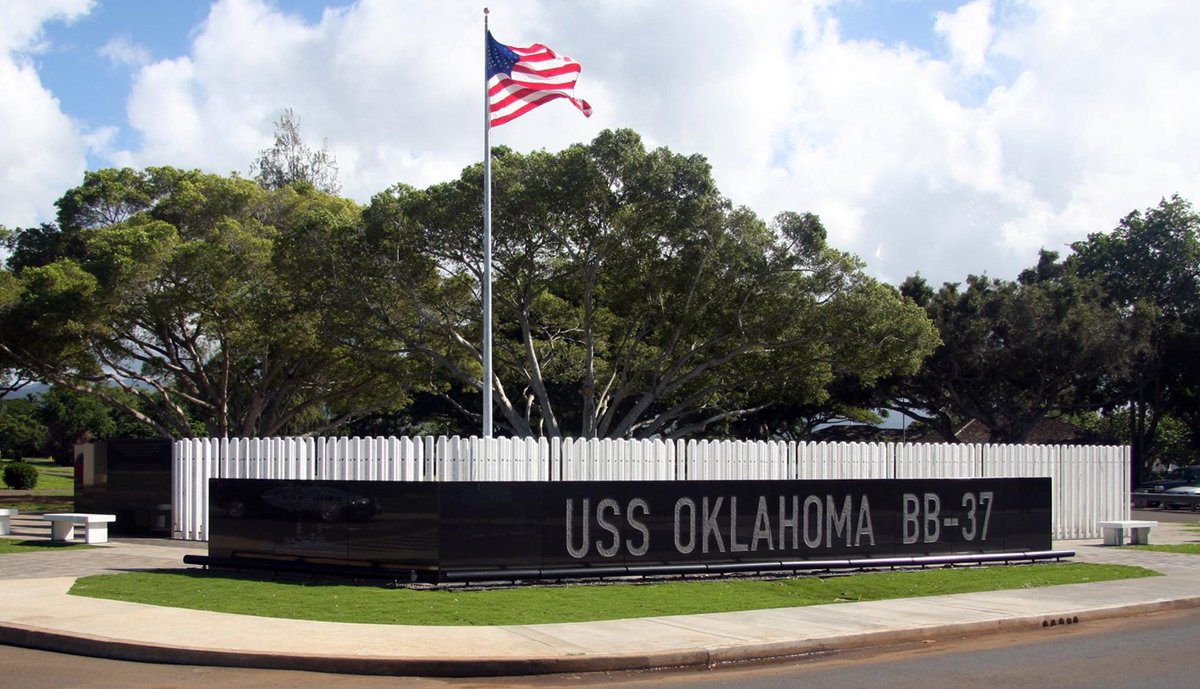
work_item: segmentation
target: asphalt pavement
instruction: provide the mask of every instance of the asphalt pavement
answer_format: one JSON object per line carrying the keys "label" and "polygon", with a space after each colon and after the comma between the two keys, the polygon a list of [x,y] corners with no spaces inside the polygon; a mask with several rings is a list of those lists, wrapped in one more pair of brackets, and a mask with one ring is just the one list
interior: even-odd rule
{"label": "asphalt pavement", "polygon": [[[67,593],[78,576],[148,569],[181,569],[183,554],[205,552],[205,544],[153,539],[113,539],[108,545],[84,550],[0,556],[0,643],[70,653],[148,662],[271,668],[349,673],[430,676],[486,676],[707,666],[909,642],[1029,629],[1200,606],[1200,557],[1101,546],[1100,540],[1054,542],[1054,548],[1076,551],[1075,561],[1138,565],[1164,574],[1159,577],[1039,588],[793,608],[578,623],[468,627],[357,624],[290,620],[197,611],[72,596]],[[1151,532],[1152,543],[1200,542],[1200,534],[1181,523],[1163,521]],[[17,516],[12,538],[48,538],[48,527],[32,516]]]}

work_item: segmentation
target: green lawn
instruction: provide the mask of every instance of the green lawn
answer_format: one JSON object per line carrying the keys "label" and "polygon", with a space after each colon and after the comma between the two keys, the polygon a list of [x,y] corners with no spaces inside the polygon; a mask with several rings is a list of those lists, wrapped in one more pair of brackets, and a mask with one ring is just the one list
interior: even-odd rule
{"label": "green lawn", "polygon": [[1157,573],[1137,567],[1072,563],[868,573],[843,576],[765,580],[735,579],[591,585],[538,586],[483,590],[450,589],[426,590],[326,583],[315,581],[284,581],[237,577],[198,570],[123,573],[80,578],[71,590],[71,594],[175,607],[282,618],[382,624],[443,625],[491,625],[569,622],[773,608],[1043,586],[1151,576]]}
{"label": "green lawn", "polygon": [[1135,546],[1125,546],[1129,548],[1162,552],[1178,553],[1196,555],[1200,555],[1200,543],[1188,543],[1186,544],[1141,545]]}
{"label": "green lawn", "polygon": [[47,552],[57,550],[73,550],[84,549],[94,547],[83,544],[55,542],[44,540],[20,540],[9,538],[0,538],[0,555],[40,552]]}
{"label": "green lawn", "polygon": [[6,489],[5,494],[0,495],[0,507],[17,509],[24,513],[39,513],[72,511],[74,507],[74,468],[55,465],[49,458],[28,458],[24,460],[38,468],[39,475],[38,484],[32,491],[10,491],[0,480],[0,489]]}

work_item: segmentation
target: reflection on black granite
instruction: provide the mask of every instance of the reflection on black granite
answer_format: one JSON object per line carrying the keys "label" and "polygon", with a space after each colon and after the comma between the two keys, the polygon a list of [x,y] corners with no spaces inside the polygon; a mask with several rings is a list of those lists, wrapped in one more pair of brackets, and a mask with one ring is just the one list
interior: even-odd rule
{"label": "reflection on black granite", "polygon": [[326,485],[302,484],[293,484],[270,489],[263,493],[262,500],[268,505],[290,512],[301,513],[314,516],[325,522],[347,521],[361,521],[369,519],[380,511],[378,503],[370,497],[340,488]]}

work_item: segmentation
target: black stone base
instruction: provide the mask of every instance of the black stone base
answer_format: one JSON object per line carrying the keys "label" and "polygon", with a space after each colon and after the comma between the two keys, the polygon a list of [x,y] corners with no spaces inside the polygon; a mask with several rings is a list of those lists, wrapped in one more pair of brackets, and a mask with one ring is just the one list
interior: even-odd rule
{"label": "black stone base", "polygon": [[208,564],[226,563],[273,569],[324,569],[434,582],[626,576],[904,566],[973,561],[995,554],[1002,559],[1031,559],[1025,554],[1051,552],[1051,487],[1049,478],[893,480],[564,482],[457,482],[435,483],[211,479]]}
{"label": "black stone base", "polygon": [[[623,578],[628,577],[693,577],[727,575],[768,575],[870,570],[875,569],[909,569],[942,566],[1026,563],[1072,558],[1076,554],[1072,549],[1022,552],[948,555],[900,558],[869,558],[848,560],[738,563],[709,565],[605,567],[585,568],[454,570],[446,573],[443,583],[476,584]],[[185,563],[220,569],[284,572],[355,579],[387,580],[397,583],[423,581],[428,579],[415,570],[396,569],[374,566],[323,564],[301,560],[271,559],[238,556],[223,558],[187,554],[183,559]]]}

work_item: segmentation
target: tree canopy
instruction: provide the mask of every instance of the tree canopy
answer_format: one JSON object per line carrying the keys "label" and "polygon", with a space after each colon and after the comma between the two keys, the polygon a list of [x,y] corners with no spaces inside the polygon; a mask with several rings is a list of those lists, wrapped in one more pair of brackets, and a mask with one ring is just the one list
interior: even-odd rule
{"label": "tree canopy", "polygon": [[1099,286],[1076,275],[1060,262],[1054,252],[1043,252],[1037,267],[1024,272],[1016,282],[969,275],[965,286],[950,282],[935,292],[919,275],[908,278],[900,290],[923,306],[940,331],[943,343],[925,363],[917,375],[888,380],[889,406],[921,421],[952,443],[962,422],[977,419],[989,429],[992,442],[1023,442],[1035,425],[1044,418],[1102,406],[1113,401],[1105,397],[1107,383],[1125,377],[1138,333],[1113,308],[1105,306]]}
{"label": "tree canopy", "polygon": [[[704,158],[645,148],[635,132],[607,130],[588,145],[574,145],[560,153],[496,151],[493,166],[494,199],[495,396],[499,414],[512,434],[630,437],[695,435],[780,404],[824,402],[835,374],[851,374],[869,384],[879,377],[913,370],[937,341],[928,320],[894,290],[867,277],[858,259],[829,247],[817,217],[785,212],[768,224],[720,195]],[[472,165],[456,180],[420,190],[400,185],[376,197],[365,213],[364,249],[377,246],[374,265],[364,270],[370,322],[400,350],[436,361],[453,380],[469,389],[481,389],[480,318],[482,169]]]}
{"label": "tree canopy", "polygon": [[[300,425],[317,429],[384,403],[377,389],[386,386],[395,399],[403,394],[332,335],[321,292],[340,276],[327,274],[317,258],[358,222],[360,209],[352,202],[316,191],[310,184],[267,190],[250,181],[164,167],[144,170],[105,170],[88,173],[81,187],[68,191],[59,202],[58,224],[18,234],[9,264],[17,296],[3,312],[6,336],[0,347],[11,359],[44,380],[93,394],[166,435],[188,436],[198,431],[213,435],[272,435]],[[112,392],[114,385],[145,403],[136,407]]]}
{"label": "tree canopy", "polygon": [[[1132,479],[1143,480],[1153,458],[1175,459],[1192,455],[1181,449],[1178,428],[1187,428],[1193,449],[1200,441],[1200,367],[1194,354],[1200,346],[1200,216],[1180,197],[1172,197],[1149,209],[1130,213],[1111,231],[1097,232],[1071,245],[1071,252],[1061,261],[1057,253],[1043,251],[1038,262],[1012,282],[969,275],[965,287],[951,283],[936,291],[917,275],[906,280],[900,291],[923,307],[939,329],[943,343],[914,375],[889,379],[876,391],[884,407],[905,411],[952,442],[958,425],[976,418],[989,428],[994,441],[1021,442],[1040,418],[1054,417],[1081,419],[1095,431],[1103,426],[1105,437],[1124,437],[1133,443]],[[1115,435],[1112,430],[1119,415],[1127,420],[1129,432]],[[1170,437],[1157,453],[1155,442],[1159,436]],[[1172,429],[1167,435],[1158,433],[1165,423]],[[1084,412],[1102,412],[1094,418]]]}
{"label": "tree canopy", "polygon": [[[974,276],[936,288],[915,274],[896,289],[869,277],[859,259],[830,245],[819,217],[786,211],[768,220],[722,196],[703,157],[647,148],[632,130],[609,131],[557,153],[494,149],[493,224],[494,381],[482,380],[482,165],[468,166],[458,178],[421,189],[400,184],[378,194],[364,207],[336,195],[336,166],[329,154],[306,147],[290,110],[277,125],[275,146],[260,153],[252,180],[163,167],[93,170],[58,200],[56,222],[0,232],[9,257],[0,273],[0,392],[36,379],[56,385],[38,409],[94,422],[103,416],[82,400],[94,399],[165,436],[317,433],[345,427],[367,432],[477,432],[483,386],[493,385],[499,432],[518,436],[645,437],[747,436],[800,438],[836,419],[877,420],[875,410],[893,409],[919,419],[949,441],[962,422],[978,418],[996,441],[1021,442],[1041,419],[1068,415],[1110,432],[1117,416],[1128,411],[1138,467],[1161,427],[1170,429],[1172,452],[1179,454],[1183,435],[1200,442],[1200,259],[1200,217],[1177,196],[1076,243],[1065,258],[1048,251],[1014,281]],[[8,421],[33,413],[17,403]],[[84,426],[59,424],[64,439]]]}
{"label": "tree canopy", "polygon": [[1148,335],[1134,353],[1133,364],[1125,377],[1115,383],[1115,393],[1128,401],[1134,412],[1133,448],[1135,480],[1142,476],[1161,421],[1169,414],[1183,422],[1190,430],[1193,445],[1200,444],[1200,364],[1195,353],[1200,350],[1200,217],[1188,201],[1176,196],[1161,201],[1157,207],[1128,214],[1111,232],[1095,233],[1072,245],[1074,253],[1070,260],[1075,270],[1100,282],[1105,288],[1105,302],[1121,312],[1126,320],[1139,323]]}

